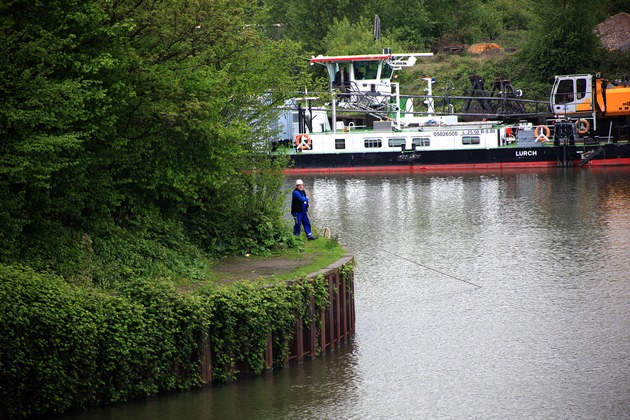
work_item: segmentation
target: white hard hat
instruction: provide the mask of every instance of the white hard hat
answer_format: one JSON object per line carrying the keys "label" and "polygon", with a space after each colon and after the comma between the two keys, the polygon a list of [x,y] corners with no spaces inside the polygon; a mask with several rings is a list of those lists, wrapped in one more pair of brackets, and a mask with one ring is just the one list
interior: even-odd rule
{"label": "white hard hat", "polygon": [[303,181],[301,179],[297,179],[296,181],[296,185],[303,185]]}

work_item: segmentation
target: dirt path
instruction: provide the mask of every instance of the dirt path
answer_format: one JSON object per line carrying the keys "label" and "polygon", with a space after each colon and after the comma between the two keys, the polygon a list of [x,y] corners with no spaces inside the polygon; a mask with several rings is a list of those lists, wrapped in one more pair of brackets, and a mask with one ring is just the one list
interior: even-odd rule
{"label": "dirt path", "polygon": [[237,257],[220,261],[212,270],[219,275],[221,283],[229,283],[240,280],[253,280],[262,277],[268,277],[276,275],[281,275],[289,273],[298,268],[310,264],[314,259],[316,255],[312,254],[299,259],[293,259],[276,257],[261,259],[249,257]]}

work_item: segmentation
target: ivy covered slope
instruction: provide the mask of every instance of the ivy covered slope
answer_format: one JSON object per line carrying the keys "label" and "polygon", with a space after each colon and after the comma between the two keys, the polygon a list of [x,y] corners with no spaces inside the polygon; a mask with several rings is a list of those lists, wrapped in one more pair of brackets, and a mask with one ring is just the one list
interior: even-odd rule
{"label": "ivy covered slope", "polygon": [[0,265],[0,414],[0,418],[25,418],[118,402],[171,390],[181,390],[201,385],[201,370],[206,340],[210,343],[213,378],[217,382],[235,378],[237,362],[245,362],[252,373],[259,374],[263,369],[263,355],[269,337],[273,337],[274,366],[284,366],[288,347],[299,315],[307,325],[320,320],[309,318],[310,299],[313,295],[317,308],[323,308],[328,303],[328,284],[322,276],[312,281],[302,279],[287,285],[283,283],[272,287],[255,282],[238,282],[229,287],[206,286],[189,293],[179,293],[167,279],[135,279],[127,282],[114,293],[70,285],[57,275],[36,273],[31,270]]}

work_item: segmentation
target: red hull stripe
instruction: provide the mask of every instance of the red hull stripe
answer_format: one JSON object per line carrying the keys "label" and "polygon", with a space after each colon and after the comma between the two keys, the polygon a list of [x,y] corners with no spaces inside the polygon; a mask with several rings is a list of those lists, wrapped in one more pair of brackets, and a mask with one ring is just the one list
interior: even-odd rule
{"label": "red hull stripe", "polygon": [[[498,163],[470,164],[446,164],[424,165],[394,166],[345,167],[329,168],[291,168],[284,171],[286,175],[307,174],[338,173],[351,173],[398,172],[434,172],[447,171],[480,170],[512,169],[527,168],[553,168],[558,167],[557,162],[520,162]],[[592,160],[583,167],[618,166],[630,165],[630,158],[617,158],[615,159],[610,159]],[[579,161],[573,161],[573,167],[579,166]]]}
{"label": "red hull stripe", "polygon": [[621,166],[630,165],[630,158],[617,158],[613,159],[609,159],[593,160],[588,163],[584,165],[584,167],[605,166]]}

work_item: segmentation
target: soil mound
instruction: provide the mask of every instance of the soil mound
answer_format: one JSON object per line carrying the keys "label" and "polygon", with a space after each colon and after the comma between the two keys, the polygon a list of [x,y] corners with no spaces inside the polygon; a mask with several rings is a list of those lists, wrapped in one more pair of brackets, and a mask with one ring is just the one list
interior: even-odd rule
{"label": "soil mound", "polygon": [[488,51],[501,50],[502,48],[501,46],[495,43],[477,43],[472,45],[468,48],[468,52],[474,54],[480,54]]}
{"label": "soil mound", "polygon": [[599,37],[602,43],[608,50],[627,51],[630,49],[630,14],[623,12],[613,16],[596,26],[594,31]]}

